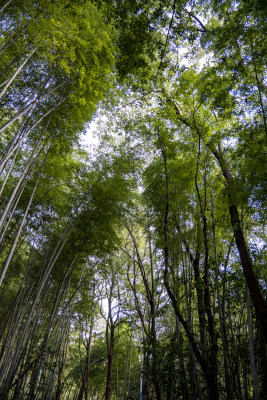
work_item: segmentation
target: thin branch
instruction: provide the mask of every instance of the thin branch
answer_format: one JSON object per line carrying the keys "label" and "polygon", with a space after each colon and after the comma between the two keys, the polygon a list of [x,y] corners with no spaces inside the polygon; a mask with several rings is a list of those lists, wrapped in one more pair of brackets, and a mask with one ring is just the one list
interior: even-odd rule
{"label": "thin branch", "polygon": [[154,86],[156,86],[157,81],[162,64],[166,49],[168,42],[170,31],[173,21],[174,17],[176,4],[176,0],[174,0],[172,16],[171,20],[169,24],[167,35],[164,48],[161,56],[160,63],[159,68],[158,66],[157,74],[155,79]]}
{"label": "thin branch", "polygon": [[206,28],[202,22],[201,22],[199,18],[195,16],[192,12],[187,13],[194,19],[198,22],[202,29],[202,30],[199,31],[201,32],[207,32]]}

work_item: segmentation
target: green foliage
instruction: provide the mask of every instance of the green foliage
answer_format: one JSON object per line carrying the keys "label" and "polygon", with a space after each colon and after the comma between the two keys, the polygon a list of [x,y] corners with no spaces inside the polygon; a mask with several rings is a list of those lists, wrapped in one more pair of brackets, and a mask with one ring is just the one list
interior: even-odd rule
{"label": "green foliage", "polygon": [[[261,329],[252,303],[250,312],[246,303],[245,280],[234,238],[228,204],[236,206],[260,290],[266,298],[266,238],[264,227],[266,220],[266,87],[266,6],[262,0],[252,1],[205,0],[201,1],[72,1],[27,1],[12,0],[2,13],[0,43],[0,86],[1,91],[26,59],[25,65],[1,97],[0,120],[1,128],[10,123],[2,135],[0,146],[3,170],[0,181],[3,186],[0,210],[8,215],[1,227],[0,262],[4,268],[20,226],[25,219],[1,287],[0,328],[1,345],[0,364],[1,395],[17,398],[77,398],[83,382],[91,325],[94,320],[88,380],[88,398],[102,398],[105,394],[108,355],[106,339],[105,302],[109,294],[112,298],[112,317],[116,320],[113,366],[112,396],[122,399],[136,399],[139,395],[139,376],[142,368],[144,398],[175,398],[189,399],[210,398],[210,379],[212,365],[219,390],[218,398],[240,399],[253,397],[253,350],[256,356],[255,368],[262,399],[265,395],[266,363]],[[102,100],[98,128],[102,142],[93,156],[81,148],[78,140]],[[179,308],[182,318],[175,316],[174,297]],[[31,205],[25,216],[36,182],[38,182]],[[217,155],[225,158],[223,168]],[[36,48],[28,61],[27,56]]]}

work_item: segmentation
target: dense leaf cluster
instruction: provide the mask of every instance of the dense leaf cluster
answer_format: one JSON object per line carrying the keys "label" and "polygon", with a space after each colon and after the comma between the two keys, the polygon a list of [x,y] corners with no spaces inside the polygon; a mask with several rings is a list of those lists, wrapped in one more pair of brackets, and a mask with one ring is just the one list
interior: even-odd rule
{"label": "dense leaf cluster", "polygon": [[[0,399],[125,399],[161,399],[259,400],[267,397],[267,340],[266,231],[266,140],[267,136],[266,27],[266,6],[264,1],[192,0],[124,0],[120,1],[90,0],[5,0],[0,7],[0,300]],[[94,114],[100,144],[94,153],[82,148],[80,140]]]}

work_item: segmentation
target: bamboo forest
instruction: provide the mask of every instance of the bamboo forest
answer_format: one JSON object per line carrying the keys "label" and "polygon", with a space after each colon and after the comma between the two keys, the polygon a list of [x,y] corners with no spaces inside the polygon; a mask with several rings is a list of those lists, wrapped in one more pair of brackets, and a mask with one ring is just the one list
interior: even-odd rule
{"label": "bamboo forest", "polygon": [[0,366],[0,400],[267,400],[267,273],[266,262],[267,148],[267,0],[0,0]]}

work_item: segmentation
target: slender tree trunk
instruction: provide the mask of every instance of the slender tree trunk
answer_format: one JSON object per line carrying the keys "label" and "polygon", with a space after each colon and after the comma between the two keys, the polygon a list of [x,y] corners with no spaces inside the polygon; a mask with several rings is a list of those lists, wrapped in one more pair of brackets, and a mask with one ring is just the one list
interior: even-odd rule
{"label": "slender tree trunk", "polygon": [[222,148],[219,144],[218,148],[209,145],[220,166],[227,183],[227,189],[229,204],[229,209],[232,227],[234,232],[235,241],[238,249],[244,274],[250,294],[254,307],[261,323],[266,341],[267,339],[267,303],[263,296],[257,279],[253,269],[253,266],[249,250],[245,240],[243,230],[241,226],[238,209],[236,201],[235,186],[233,177],[227,165]]}
{"label": "slender tree trunk", "polygon": [[[32,106],[28,111],[24,117],[21,123],[11,141],[5,149],[3,153],[4,153],[4,158],[3,156],[0,162],[0,173],[1,175],[3,171],[6,165],[6,164],[11,157],[14,152],[16,151],[17,154],[19,147],[18,145],[17,147],[16,144],[21,141],[20,140],[26,130],[31,118],[32,114],[34,110],[34,105],[32,105]],[[16,146],[15,150],[14,146]]]}
{"label": "slender tree trunk", "polygon": [[5,398],[11,387],[17,368],[18,359],[20,358],[23,346],[30,324],[32,321],[32,317],[36,309],[37,304],[45,286],[47,282],[52,269],[56,262],[70,234],[75,226],[75,222],[71,227],[71,221],[69,221],[54,250],[46,267],[46,269],[40,281],[37,289],[35,293],[34,300],[33,302],[23,330],[21,334],[20,338],[13,355],[12,363],[10,367],[10,371],[8,373],[2,390],[3,396],[0,395],[1,400]]}
{"label": "slender tree trunk", "polygon": [[[218,386],[217,381],[217,368],[214,372],[209,366],[209,365],[202,355],[195,340],[194,334],[190,329],[187,322],[184,318],[179,307],[177,299],[172,290],[169,283],[168,273],[169,271],[169,257],[168,234],[168,227],[169,205],[169,182],[167,170],[167,160],[165,152],[161,145],[162,156],[163,156],[165,170],[166,190],[166,206],[165,210],[163,232],[164,230],[164,283],[169,297],[172,302],[176,315],[184,328],[193,350],[198,361],[199,362],[205,377],[208,388],[209,396],[209,400],[219,400]],[[214,363],[214,354],[211,354],[212,360]],[[213,340],[212,336],[210,340]]]}
{"label": "slender tree trunk", "polygon": [[[119,318],[120,316],[118,314],[118,324],[117,341],[117,346],[116,355],[117,359],[116,372],[116,400],[120,399],[119,398],[119,343],[120,331]],[[119,298],[119,284],[118,286],[118,300]]]}
{"label": "slender tree trunk", "polygon": [[[37,105],[41,100],[46,88],[47,83],[48,83],[52,76],[48,76],[42,83],[40,88],[37,92],[32,94],[31,99],[27,100],[26,104],[23,105],[0,129],[0,135],[4,133],[7,129],[12,124],[31,109],[36,107]],[[66,100],[69,96],[68,94],[66,97],[65,97],[61,100],[53,107],[47,112],[32,126],[30,131],[32,131],[41,121],[44,118]],[[49,90],[48,92],[45,94],[49,94]],[[28,136],[29,132],[27,135]]]}
{"label": "slender tree trunk", "polygon": [[[25,166],[15,187],[11,196],[10,197],[5,209],[0,219],[0,230],[3,229],[3,225],[5,222],[8,213],[16,197],[18,192],[23,185],[23,181],[27,181],[29,177],[30,173],[34,166],[37,162],[42,152],[42,148],[36,156],[35,155],[37,148],[38,148],[50,122],[50,117],[38,141],[33,149],[29,158]],[[1,283],[0,281],[0,285],[1,287]]]}
{"label": "slender tree trunk", "polygon": [[139,396],[140,400],[142,400],[143,396],[143,379],[144,375],[143,371],[144,361],[144,350],[143,346],[144,342],[144,329],[142,326],[142,340],[141,355],[140,370],[140,374],[139,391]]}
{"label": "slender tree trunk", "polygon": [[1,89],[0,95],[0,99],[4,96],[7,90],[12,83],[19,74],[23,69],[29,60],[33,55],[36,52],[37,48],[38,47],[35,47],[26,58],[22,63],[17,69],[10,79],[8,81],[2,90]]}
{"label": "slender tree trunk", "polygon": [[[62,328],[59,330],[63,331],[64,328],[64,331],[62,335],[62,340],[59,347],[58,351],[58,355],[57,364],[59,364],[58,370],[57,381],[57,385],[55,391],[55,400],[60,400],[62,391],[62,381],[63,373],[66,363],[67,356],[68,350],[68,342],[70,327],[70,321],[71,313],[68,313],[70,314],[66,316],[64,323],[63,330]],[[87,395],[87,390],[86,393]],[[86,399],[87,400],[87,396]]]}
{"label": "slender tree trunk", "polygon": [[250,307],[250,303],[247,285],[246,286],[246,295],[247,315],[248,334],[249,336],[249,348],[250,356],[251,368],[253,384],[254,400],[258,400],[260,399],[259,394],[258,381],[258,377],[256,369],[255,356],[254,351],[253,340],[252,325]]}
{"label": "slender tree trunk", "polygon": [[1,286],[7,270],[9,266],[11,261],[21,232],[23,228],[33,199],[39,180],[39,177],[36,181],[35,185],[30,198],[28,204],[21,222],[12,245],[4,264],[3,268],[0,275],[0,286]]}
{"label": "slender tree trunk", "polygon": [[[31,326],[26,323],[27,329],[24,328],[20,337],[18,334],[17,340],[16,347],[10,351],[8,348],[8,350],[11,356],[8,365],[7,372],[5,373],[1,390],[0,399],[6,399],[11,388],[12,388],[14,379],[26,356],[27,351],[30,341],[33,336],[37,326],[37,322],[39,318],[40,313],[40,309],[43,304],[45,298],[43,293],[38,304],[35,308],[35,314],[31,320]],[[26,304],[26,308],[28,309],[29,304]]]}
{"label": "slender tree trunk", "polygon": [[0,129],[0,135],[4,133],[9,127],[10,125],[16,121],[27,112],[28,112],[37,101],[36,99],[33,100],[29,102],[31,103],[28,103],[22,106],[9,120],[9,121],[4,124]]}
{"label": "slender tree trunk", "polygon": [[192,256],[192,264],[194,273],[194,277],[196,286],[197,298],[197,306],[199,323],[199,327],[201,344],[203,351],[204,352],[205,352],[207,348],[206,337],[206,324],[205,311],[204,300],[203,285],[200,272],[200,254],[201,256],[200,249],[200,230],[198,226],[197,233],[197,244],[195,256],[194,259]]}
{"label": "slender tree trunk", "polygon": [[[233,396],[231,385],[230,374],[228,364],[227,354],[226,337],[223,321],[223,314],[221,301],[221,297],[219,285],[219,269],[217,257],[216,234],[215,229],[214,208],[212,196],[211,196],[212,215],[213,227],[214,252],[215,260],[215,276],[217,296],[219,316],[220,328],[223,350],[224,369],[225,373],[225,383],[227,399],[232,400]],[[226,264],[228,263],[229,254],[231,249],[231,245],[230,244]]]}
{"label": "slender tree trunk", "polygon": [[108,301],[108,314],[107,319],[104,315],[101,310],[101,313],[106,322],[106,334],[105,332],[107,351],[107,372],[105,394],[105,400],[111,400],[112,391],[113,371],[112,373],[113,365],[114,352],[115,338],[115,330],[119,323],[120,309],[120,305],[116,312],[116,317],[114,321],[114,318],[112,304],[114,290],[115,280],[115,276],[112,272],[111,282],[109,282],[109,293],[106,282],[106,294]]}
{"label": "slender tree trunk", "polygon": [[107,400],[111,400],[112,388],[112,382],[113,378],[112,371],[113,358],[114,354],[114,338],[115,340],[114,334],[114,330],[111,326],[110,331],[110,337],[108,337],[109,333],[107,328],[106,333],[106,337],[108,349],[108,356],[107,373],[106,384],[105,399]]}
{"label": "slender tree trunk", "polygon": [[131,345],[131,342],[127,341],[127,351],[125,365],[124,381],[123,390],[123,400],[126,398],[127,392],[127,379],[128,369],[129,357],[129,353]]}
{"label": "slender tree trunk", "polygon": [[[11,67],[19,60],[19,57],[17,56],[16,55],[2,71],[1,69],[0,76],[0,77],[4,76],[6,72],[8,72]],[[8,81],[8,79],[7,79],[2,83],[1,83],[0,87],[4,86]]]}
{"label": "slender tree trunk", "polygon": [[2,13],[6,7],[10,4],[12,0],[9,0],[7,1],[6,2],[2,7],[1,6],[0,13]]}
{"label": "slender tree trunk", "polygon": [[[66,99],[68,97],[66,97],[63,99],[53,107],[45,113],[42,117],[38,119],[38,121],[34,123],[34,124],[29,130],[24,133],[24,135],[19,138],[13,147],[8,153],[5,158],[0,167],[1,169],[2,170],[8,160],[20,145],[29,135],[42,121],[42,120],[50,114],[54,112],[56,108],[62,104]],[[50,117],[48,121],[40,138],[40,140],[45,133],[47,129],[50,122],[51,116]]]}
{"label": "slender tree trunk", "polygon": [[[87,341],[87,346],[86,350],[87,350],[86,356],[86,360],[84,370],[82,374],[82,381],[80,389],[77,400],[83,400],[83,396],[85,396],[85,400],[89,399],[88,398],[88,383],[90,366],[91,348],[93,332],[94,322],[94,317],[92,317],[91,320],[89,333],[89,337]],[[60,398],[56,399],[59,400],[59,399]]]}
{"label": "slender tree trunk", "polygon": [[255,58],[255,56],[253,46],[251,38],[250,41],[250,45],[251,49],[252,59],[254,70],[257,86],[258,91],[259,95],[259,101],[261,109],[261,111],[263,119],[265,134],[266,140],[267,138],[267,124],[265,111],[262,95],[261,87],[258,74],[257,65]]}
{"label": "slender tree trunk", "polygon": [[209,367],[209,376],[210,384],[209,382],[210,393],[215,398],[219,398],[218,381],[217,375],[218,371],[217,360],[217,337],[216,333],[214,320],[212,312],[211,303],[210,289],[209,276],[209,245],[207,227],[207,220],[205,212],[206,202],[206,181],[204,177],[205,189],[205,194],[204,205],[200,193],[197,180],[200,157],[201,142],[199,137],[199,145],[198,158],[197,169],[195,177],[195,184],[199,201],[200,210],[203,223],[203,232],[205,253],[204,258],[204,274],[203,278],[204,282],[204,299],[205,309],[207,316],[209,330],[210,342]]}
{"label": "slender tree trunk", "polygon": [[0,198],[2,194],[6,183],[9,177],[12,170],[14,164],[17,157],[19,148],[18,148],[11,162],[7,172],[6,173],[4,180],[1,186],[0,193]]}
{"label": "slender tree trunk", "polygon": [[[142,260],[140,255],[135,237],[130,229],[126,223],[125,225],[132,239],[136,253],[138,262],[139,269],[142,277],[143,282],[146,292],[146,298],[150,307],[151,325],[150,332],[147,332],[147,334],[151,334],[152,338],[152,378],[155,389],[157,400],[161,400],[162,398],[160,384],[158,377],[157,370],[157,365],[155,359],[156,347],[157,343],[156,332],[156,313],[155,296],[154,279],[153,264],[150,239],[149,237],[150,257],[150,272],[152,287],[150,288],[148,280]],[[136,300],[136,304],[138,304],[138,300],[134,289]],[[142,313],[139,309],[139,315]],[[131,285],[133,290],[133,286]]]}
{"label": "slender tree trunk", "polygon": [[[227,184],[227,188],[229,212],[234,235],[240,258],[244,274],[248,287],[253,304],[260,321],[266,341],[267,341],[267,303],[262,294],[256,275],[255,275],[249,249],[246,243],[243,230],[241,226],[235,190],[235,182],[227,163],[221,144],[216,147],[211,142],[205,143],[217,160]],[[202,136],[201,133],[195,123],[192,122],[182,115],[178,106],[170,97],[167,92],[167,101],[171,102],[180,121],[198,134],[200,140]],[[161,92],[166,93],[164,89]]]}
{"label": "slender tree trunk", "polygon": [[[22,23],[22,21],[15,29],[15,33],[11,39],[12,40],[9,40],[10,38],[4,41],[0,47],[0,55],[11,45],[12,45],[21,34],[23,35],[26,29],[38,18],[47,7],[48,4],[53,0],[49,0],[44,8],[40,9],[39,10],[35,16],[34,16],[29,20],[28,20],[27,24],[23,26]],[[11,1],[13,0],[9,0]]]}
{"label": "slender tree trunk", "polygon": [[2,231],[0,239],[0,245],[1,253],[3,252],[4,246],[4,242],[6,235],[8,229],[12,220],[17,207],[27,182],[27,180],[25,180],[22,184],[14,200],[13,205],[12,203],[9,210],[9,215],[5,225]]}
{"label": "slender tree trunk", "polygon": [[19,197],[21,196],[22,192],[25,187],[28,180],[30,176],[30,173],[37,161],[40,154],[34,159],[31,165],[31,163],[33,156],[33,152],[32,155],[28,161],[25,167],[23,172],[20,177],[11,195],[0,219],[0,230],[2,230],[4,226],[8,214],[12,208],[17,199],[19,193]]}
{"label": "slender tree trunk", "polygon": [[127,394],[126,394],[127,396],[125,397],[129,396],[130,387],[131,381],[131,374],[132,364],[132,360],[133,344],[133,340],[132,338],[131,344],[131,348],[130,359],[129,368],[128,383]]}
{"label": "slender tree trunk", "polygon": [[175,327],[179,352],[178,354],[179,358],[179,367],[181,378],[181,385],[182,389],[183,397],[184,400],[189,400],[189,394],[187,381],[186,370],[184,361],[183,348],[183,339],[180,332],[180,326],[178,318],[177,318],[175,314]]}

